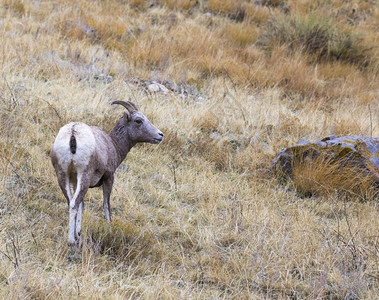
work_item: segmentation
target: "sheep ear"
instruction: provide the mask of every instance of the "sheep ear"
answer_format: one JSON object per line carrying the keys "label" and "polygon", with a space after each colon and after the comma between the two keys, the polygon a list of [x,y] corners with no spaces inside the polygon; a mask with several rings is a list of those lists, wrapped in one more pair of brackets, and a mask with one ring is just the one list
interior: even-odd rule
{"label": "sheep ear", "polygon": [[124,114],[124,118],[128,123],[131,119],[131,117],[129,112],[127,110]]}

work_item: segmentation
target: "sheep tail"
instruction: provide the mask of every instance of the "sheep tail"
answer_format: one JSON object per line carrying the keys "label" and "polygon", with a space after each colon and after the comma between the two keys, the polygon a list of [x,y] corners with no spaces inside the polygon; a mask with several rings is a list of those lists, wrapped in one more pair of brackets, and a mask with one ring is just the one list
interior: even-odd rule
{"label": "sheep tail", "polygon": [[71,136],[69,146],[70,144],[70,150],[72,154],[75,154],[76,153],[77,145],[75,136],[72,134]]}

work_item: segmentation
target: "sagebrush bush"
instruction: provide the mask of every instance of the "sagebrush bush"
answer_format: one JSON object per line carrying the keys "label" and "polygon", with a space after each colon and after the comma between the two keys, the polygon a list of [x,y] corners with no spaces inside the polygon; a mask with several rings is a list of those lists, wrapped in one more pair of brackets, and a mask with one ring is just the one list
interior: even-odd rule
{"label": "sagebrush bush", "polygon": [[230,40],[237,45],[242,47],[251,44],[256,41],[258,36],[258,32],[256,28],[252,27],[247,24],[241,23],[236,23],[238,24],[231,23],[226,26],[224,30],[227,37]]}
{"label": "sagebrush bush", "polygon": [[274,47],[279,44],[286,44],[292,49],[301,49],[308,53],[313,55],[317,62],[324,61],[342,61],[358,65],[364,67],[368,65],[369,59],[368,59],[370,48],[363,43],[363,39],[349,30],[343,29],[331,20],[312,14],[303,17],[297,16],[292,17],[282,16],[274,18],[267,26],[264,32],[261,36],[258,42],[263,48],[271,52]]}
{"label": "sagebrush bush", "polygon": [[245,5],[244,1],[240,0],[233,1],[215,0],[209,0],[208,3],[208,9],[212,11],[212,12],[224,14],[228,16],[230,18],[237,21],[242,21],[245,17]]}
{"label": "sagebrush bush", "polygon": [[175,9],[180,10],[187,11],[193,8],[197,3],[197,1],[193,0],[178,0],[180,1],[174,0],[163,0],[165,1],[161,1],[161,4],[165,5],[170,9]]}

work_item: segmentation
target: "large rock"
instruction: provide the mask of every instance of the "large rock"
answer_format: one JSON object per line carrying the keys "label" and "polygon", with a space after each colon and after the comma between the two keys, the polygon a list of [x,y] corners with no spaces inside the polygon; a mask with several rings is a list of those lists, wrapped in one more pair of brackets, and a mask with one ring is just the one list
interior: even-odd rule
{"label": "large rock", "polygon": [[316,142],[300,141],[297,145],[286,148],[279,152],[272,162],[271,168],[272,172],[283,176],[293,177],[295,169],[298,163],[305,162],[310,162],[320,158],[325,162],[332,164],[338,164],[338,171],[343,172],[347,170],[343,168],[354,169],[355,172],[362,172],[362,176],[372,178],[375,185],[379,188],[379,138],[359,136],[350,136],[338,137],[330,136]]}

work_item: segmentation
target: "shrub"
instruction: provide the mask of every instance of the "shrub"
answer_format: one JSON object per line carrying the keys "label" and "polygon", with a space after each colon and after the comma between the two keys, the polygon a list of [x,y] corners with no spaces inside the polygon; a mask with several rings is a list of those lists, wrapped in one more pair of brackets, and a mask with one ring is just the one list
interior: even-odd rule
{"label": "shrub", "polygon": [[359,66],[366,67],[369,61],[368,54],[370,48],[364,45],[363,39],[350,31],[341,29],[331,21],[311,14],[304,17],[294,16],[296,17],[278,17],[268,23],[266,29],[259,39],[258,44],[270,52],[277,45],[287,44],[292,49],[300,49],[312,55],[318,61],[332,61],[337,60],[359,65]]}
{"label": "shrub", "polygon": [[228,40],[232,41],[235,45],[243,47],[247,45],[251,44],[257,40],[258,36],[258,30],[255,28],[244,23],[231,23],[227,25],[226,25],[224,29],[225,35]]}
{"label": "shrub", "polygon": [[262,3],[263,5],[268,6],[276,7],[283,4],[283,1],[281,0],[263,0]]}
{"label": "shrub", "polygon": [[160,3],[165,5],[171,10],[175,10],[173,9],[179,10],[188,11],[192,9],[197,3],[197,1],[193,0],[164,0]]}
{"label": "shrub", "polygon": [[25,6],[21,0],[6,0],[8,1],[4,1],[3,4],[4,8],[11,10],[15,15],[19,16],[23,16],[26,12]]}
{"label": "shrub", "polygon": [[218,13],[225,15],[226,15],[231,19],[236,21],[239,22],[243,21],[245,17],[245,6],[242,0],[235,1],[213,0],[209,0],[208,3],[208,9],[213,12]]}

